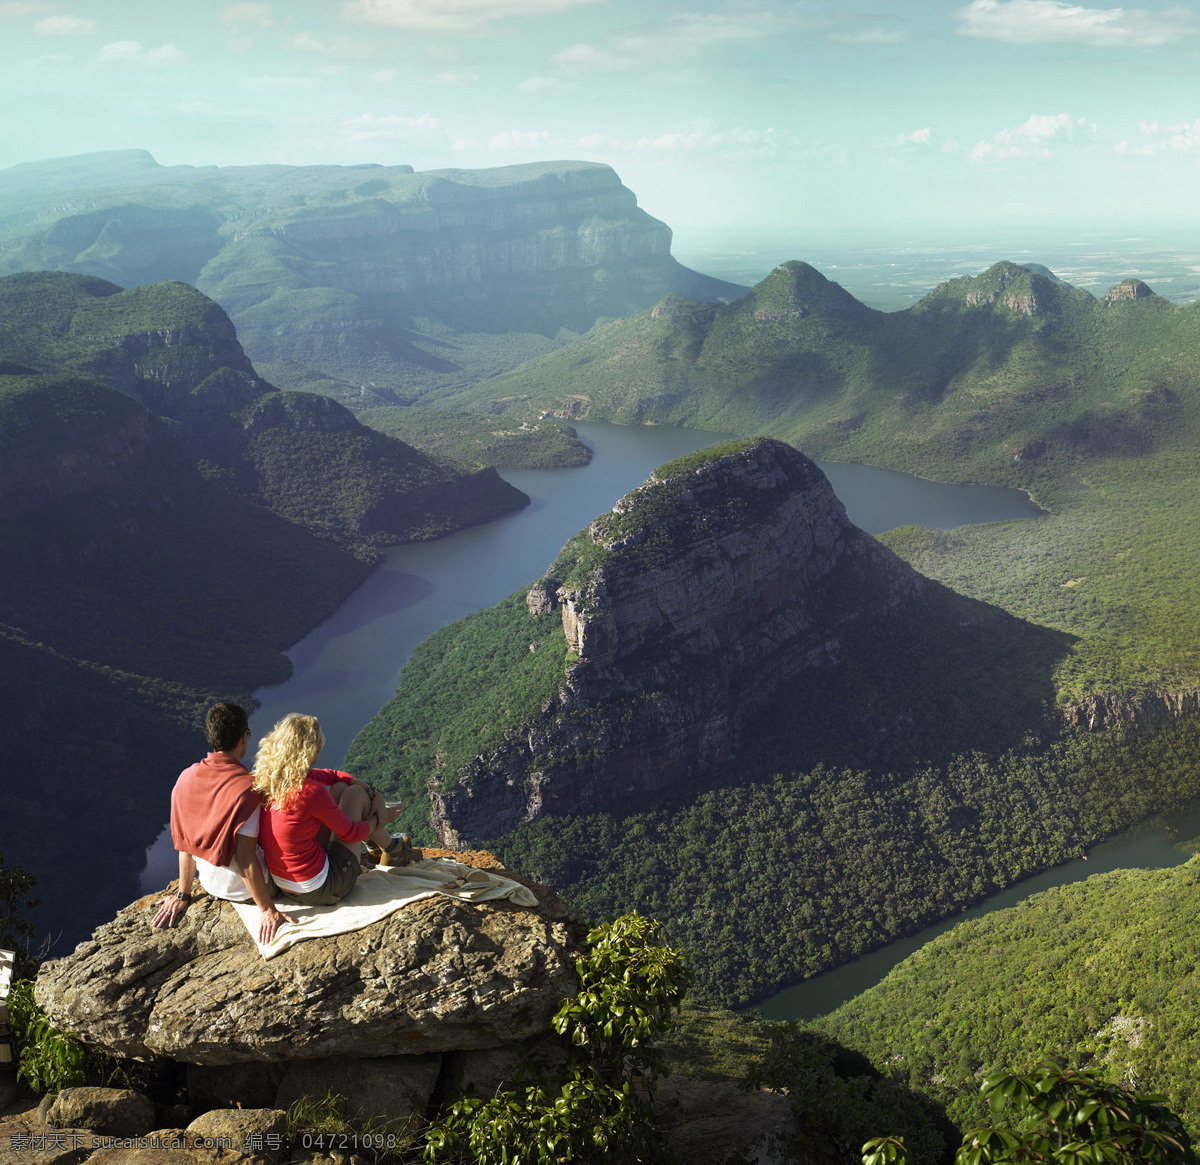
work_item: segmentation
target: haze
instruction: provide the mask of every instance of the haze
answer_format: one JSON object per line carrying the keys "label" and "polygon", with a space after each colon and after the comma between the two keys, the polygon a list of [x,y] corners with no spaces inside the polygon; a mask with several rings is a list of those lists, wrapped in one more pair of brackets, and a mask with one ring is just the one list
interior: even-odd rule
{"label": "haze", "polygon": [[410,162],[416,169],[495,166],[549,158],[582,158],[612,164],[646,209],[675,227],[678,246],[720,233],[775,234],[848,243],[912,237],[1046,236],[1111,229],[1195,238],[1200,106],[1194,83],[1200,23],[1196,10],[1158,1],[1137,8],[1091,7],[1050,0],[784,2],[749,0],[637,3],[627,0],[297,0],[281,3],[166,5],[145,0],[10,0],[0,4],[3,109],[0,166],[94,150],[145,147],[163,164]]}

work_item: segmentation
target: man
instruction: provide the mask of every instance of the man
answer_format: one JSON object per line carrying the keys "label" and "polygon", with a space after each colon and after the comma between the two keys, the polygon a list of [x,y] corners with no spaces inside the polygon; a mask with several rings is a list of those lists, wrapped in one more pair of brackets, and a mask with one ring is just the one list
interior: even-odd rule
{"label": "man", "polygon": [[204,760],[186,769],[178,778],[171,797],[171,827],[173,844],[179,853],[179,887],[175,894],[161,900],[151,924],[156,927],[173,927],[190,901],[193,882],[197,877],[208,894],[230,901],[245,902],[253,900],[261,912],[259,940],[269,944],[280,926],[292,921],[273,906],[266,868],[258,856],[257,845],[261,812],[259,796],[251,790],[251,775],[243,763],[249,738],[248,717],[242,706],[232,703],[217,703],[206,713],[206,736],[211,750]]}

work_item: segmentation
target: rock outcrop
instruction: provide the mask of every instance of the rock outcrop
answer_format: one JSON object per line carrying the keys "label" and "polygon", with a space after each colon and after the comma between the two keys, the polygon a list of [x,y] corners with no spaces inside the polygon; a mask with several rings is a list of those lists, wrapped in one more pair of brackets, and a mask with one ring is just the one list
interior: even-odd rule
{"label": "rock outcrop", "polygon": [[736,752],[743,728],[784,681],[838,661],[841,629],[852,621],[893,616],[925,585],[919,575],[850,522],[820,468],[790,446],[765,438],[717,448],[667,465],[574,540],[528,598],[530,615],[545,620],[551,599],[558,606],[570,654],[560,690],[535,716],[509,729],[504,745],[431,783],[434,823],[443,844],[458,846],[501,834],[539,814],[597,809],[634,793],[657,790],[703,773]]}
{"label": "rock outcrop", "polygon": [[125,908],[70,955],[42,966],[35,998],[56,1026],[74,1032],[90,1044],[136,1059],[159,1056],[205,1066],[354,1057],[417,1057],[452,1050],[495,1047],[546,1032],[558,1004],[578,988],[574,968],[581,938],[565,907],[550,892],[534,887],[542,906],[529,910],[505,902],[468,904],[446,898],[422,900],[361,931],[300,943],[272,959],[264,961],[232,906],[203,895],[193,902],[176,930],[158,930],[148,924],[157,895]]}
{"label": "rock outcrop", "polygon": [[1111,287],[1104,296],[1104,304],[1111,304],[1126,300],[1134,301],[1154,297],[1155,293],[1145,282],[1136,278],[1129,278]]}

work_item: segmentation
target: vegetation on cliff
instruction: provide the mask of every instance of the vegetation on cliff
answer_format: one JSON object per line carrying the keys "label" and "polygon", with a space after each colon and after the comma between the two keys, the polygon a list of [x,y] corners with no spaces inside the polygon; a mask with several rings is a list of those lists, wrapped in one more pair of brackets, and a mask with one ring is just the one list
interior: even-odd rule
{"label": "vegetation on cliff", "polygon": [[[694,950],[698,989],[706,998],[743,1005],[786,984],[823,972],[949,915],[1039,870],[1078,856],[1089,845],[1154,813],[1174,811],[1200,795],[1200,727],[1193,717],[1148,739],[1078,736],[1056,746],[992,756],[973,753],[910,768],[775,767],[767,756],[731,764],[716,783],[604,812],[538,819],[489,844],[509,865],[529,870],[570,897],[592,918],[630,907],[664,920],[671,940]],[[760,733],[797,710],[778,702],[759,724]]]}
{"label": "vegetation on cliff", "polygon": [[[709,998],[745,1003],[783,983],[821,972],[975,902],[988,893],[1079,854],[1086,846],[1153,813],[1200,796],[1200,718],[1184,718],[1157,732],[1120,731],[1058,735],[1055,676],[1076,645],[1071,638],[930,585],[901,618],[840,625],[838,661],[786,683],[744,729],[742,753],[703,781],[657,797],[642,796],[606,811],[540,818],[488,843],[513,867],[530,870],[597,917],[632,907],[663,920],[673,940],[695,951],[698,985]],[[570,663],[556,610],[531,619],[524,589],[499,606],[446,627],[419,648],[403,674],[397,696],[357,738],[347,760],[357,773],[406,797],[409,831],[422,840],[430,836],[423,791],[431,775],[444,785],[457,768],[537,726],[543,767],[554,753],[553,725],[537,711],[555,696]],[[570,542],[547,577],[571,580],[573,570],[594,571],[607,552],[586,530]],[[663,526],[653,486],[630,495],[626,512],[612,516],[620,535]],[[683,477],[663,467],[654,478],[677,483],[712,461],[719,449],[682,461]],[[597,747],[629,709],[616,699],[601,709],[613,722],[596,730]],[[846,610],[869,609],[869,595],[840,587]],[[653,520],[636,519],[643,500]]]}
{"label": "vegetation on cliff", "polygon": [[1031,620],[1062,628],[1083,638],[1056,679],[1064,703],[1103,693],[1200,688],[1200,622],[1188,582],[1200,568],[1193,508],[1182,502],[1200,487],[1194,456],[1200,435],[1200,308],[1174,306],[1143,287],[1121,285],[1101,300],[1017,264],[1001,262],[980,275],[952,280],[906,311],[887,314],[868,310],[805,263],[784,263],[740,301],[723,306],[668,300],[632,319],[608,323],[560,351],[456,398],[496,407],[509,401],[515,417],[530,407],[599,420],[685,424],[737,432],[768,432],[801,446],[813,456],[869,463],[947,481],[977,481],[1028,489],[1051,514],[1042,522],[966,528],[948,535],[907,533],[887,540],[923,572]]}
{"label": "vegetation on cliff", "polygon": [[175,279],[194,284],[229,311],[255,364],[282,389],[316,389],[352,407],[394,404],[498,374],[563,344],[602,319],[640,310],[668,291],[719,299],[743,290],[683,268],[669,256],[670,230],[645,212],[610,167],[586,162],[545,162],[504,168],[413,173],[410,166],[159,166],[147,152],[132,149],[11,167],[0,176],[0,272],[58,269],[99,277],[127,286]]}
{"label": "vegetation on cliff", "polygon": [[1004,1066],[1026,1072],[1048,1057],[1087,1068],[1138,1089],[1165,1093],[1190,1130],[1200,1129],[1200,1082],[1195,1071],[1200,1049],[1196,1026],[1196,916],[1200,901],[1200,866],[1195,859],[1172,869],[1115,871],[1035,895],[1013,907],[958,925],[911,956],[880,983],[816,1023],[823,1031],[879,1062],[886,1062],[912,1087],[946,1105],[952,1119],[965,1126],[985,1122],[989,1107],[978,1091],[978,1079]]}
{"label": "vegetation on cliff", "polygon": [[[521,506],[525,497],[492,473],[468,475],[440,458],[433,458],[361,424],[338,403],[310,394],[281,394],[259,378],[238,343],[232,324],[218,305],[193,288],[176,282],[124,290],[96,278],[42,271],[0,279],[0,292],[10,310],[0,327],[0,358],[55,376],[103,384],[184,425],[182,445],[210,481],[316,533],[359,546],[432,537]],[[31,417],[9,433],[10,452],[17,449],[24,435],[42,431]],[[87,415],[86,385],[80,385],[70,405]]]}

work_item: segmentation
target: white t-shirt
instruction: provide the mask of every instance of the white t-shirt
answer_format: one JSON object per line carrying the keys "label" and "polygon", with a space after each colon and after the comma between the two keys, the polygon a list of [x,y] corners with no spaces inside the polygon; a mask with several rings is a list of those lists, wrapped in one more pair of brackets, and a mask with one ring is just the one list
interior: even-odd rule
{"label": "white t-shirt", "polygon": [[[234,902],[253,902],[253,896],[235,865],[216,866],[196,856],[197,875],[202,887],[212,896]],[[250,816],[237,831],[238,836],[259,837],[261,807],[256,807]],[[256,846],[256,857],[266,879],[267,869],[261,847]]]}

